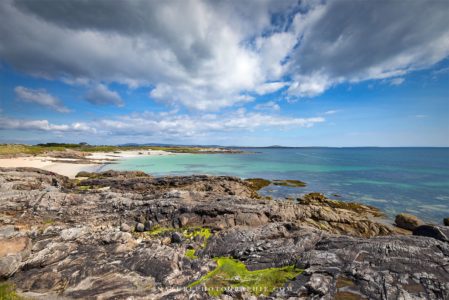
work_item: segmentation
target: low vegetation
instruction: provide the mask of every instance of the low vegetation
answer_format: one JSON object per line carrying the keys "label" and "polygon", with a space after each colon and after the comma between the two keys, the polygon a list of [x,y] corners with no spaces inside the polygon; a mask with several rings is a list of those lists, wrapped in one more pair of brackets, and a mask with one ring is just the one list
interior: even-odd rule
{"label": "low vegetation", "polygon": [[195,255],[196,250],[194,249],[187,249],[185,253],[185,256],[190,259],[193,260],[193,259],[197,259],[199,257]]}
{"label": "low vegetation", "polygon": [[3,300],[23,300],[24,298],[19,296],[16,292],[15,289],[14,285],[11,284],[7,282],[4,282],[0,283],[0,299]]}
{"label": "low vegetation", "polygon": [[159,150],[176,153],[208,153],[207,148],[201,147],[179,146],[121,146],[99,145],[89,145],[85,143],[76,144],[58,143],[49,143],[45,144],[30,145],[18,144],[0,144],[0,156],[13,156],[22,154],[29,155],[41,155],[47,152],[58,151],[73,150],[83,152],[114,152],[132,150],[138,150],[142,151],[149,150]]}
{"label": "low vegetation", "polygon": [[246,265],[241,262],[231,258],[225,257],[214,258],[218,266],[216,268],[198,280],[189,285],[190,289],[200,284],[204,284],[210,296],[219,296],[228,288],[244,288],[255,295],[268,295],[277,288],[282,288],[288,280],[292,280],[304,271],[293,266],[289,266],[278,268],[272,268],[250,271],[247,269]]}

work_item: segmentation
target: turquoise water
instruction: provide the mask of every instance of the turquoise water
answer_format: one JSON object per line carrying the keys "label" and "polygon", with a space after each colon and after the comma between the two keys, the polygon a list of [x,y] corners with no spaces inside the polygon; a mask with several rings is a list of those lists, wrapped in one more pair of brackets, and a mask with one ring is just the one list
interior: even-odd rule
{"label": "turquoise water", "polygon": [[154,175],[180,175],[195,174],[232,175],[244,178],[259,177],[270,179],[297,179],[307,182],[306,188],[266,187],[261,193],[278,197],[293,197],[313,191],[321,192],[332,198],[369,204],[380,208],[391,217],[400,212],[407,212],[417,215],[425,220],[441,223],[442,219],[449,216],[449,148],[243,148],[242,150],[257,152],[249,154],[186,154],[130,158],[105,167],[118,170],[141,170]]}

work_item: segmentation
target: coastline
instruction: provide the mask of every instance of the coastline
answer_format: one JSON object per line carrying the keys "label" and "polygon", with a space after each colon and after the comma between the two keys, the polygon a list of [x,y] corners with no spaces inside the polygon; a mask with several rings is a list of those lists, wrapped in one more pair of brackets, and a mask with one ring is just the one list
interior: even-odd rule
{"label": "coastline", "polygon": [[37,168],[53,172],[60,175],[66,176],[73,179],[80,171],[99,172],[107,165],[119,160],[129,158],[141,156],[175,155],[177,154],[161,150],[146,150],[142,151],[132,150],[123,150],[125,151],[103,152],[95,152],[79,158],[57,157],[53,157],[48,155],[42,156],[25,156],[6,158],[0,158],[0,167],[8,168],[23,167]]}

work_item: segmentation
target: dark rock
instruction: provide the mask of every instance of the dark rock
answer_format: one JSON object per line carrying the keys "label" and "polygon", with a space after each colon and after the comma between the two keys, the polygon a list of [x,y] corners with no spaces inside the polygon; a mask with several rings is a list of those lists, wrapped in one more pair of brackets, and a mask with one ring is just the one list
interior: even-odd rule
{"label": "dark rock", "polygon": [[395,217],[395,222],[397,227],[412,231],[417,227],[424,224],[422,221],[415,216],[410,214],[403,213],[399,214]]}
{"label": "dark rock", "polygon": [[152,229],[153,225],[153,222],[151,221],[146,221],[144,224],[144,231],[148,231]]}
{"label": "dark rock", "polygon": [[181,234],[177,232],[173,232],[175,233],[172,233],[171,238],[171,242],[174,243],[182,243],[183,239]]}
{"label": "dark rock", "polygon": [[443,222],[445,226],[449,226],[449,218],[445,218],[443,221]]}
{"label": "dark rock", "polygon": [[449,242],[449,228],[445,227],[446,226],[432,225],[422,225],[418,227],[413,231],[413,235],[422,236],[432,237],[432,238],[445,242]]}

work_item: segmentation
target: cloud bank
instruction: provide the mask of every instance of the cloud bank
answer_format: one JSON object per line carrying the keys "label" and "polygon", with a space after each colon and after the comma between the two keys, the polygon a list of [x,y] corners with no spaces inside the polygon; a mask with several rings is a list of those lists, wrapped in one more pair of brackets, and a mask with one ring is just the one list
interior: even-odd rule
{"label": "cloud bank", "polygon": [[[254,2],[240,1],[146,1],[140,0],[111,2],[104,0],[91,1],[73,0],[5,0],[0,3],[1,35],[0,59],[18,69],[32,75],[69,82],[122,83],[132,87],[146,87],[152,99],[175,106],[183,106],[193,110],[215,110],[252,101],[254,95],[261,95],[283,90],[286,96],[295,98],[315,96],[340,83],[399,77],[415,70],[429,67],[449,56],[449,25],[447,18],[449,2],[412,0],[404,1],[321,1],[267,0]],[[122,99],[100,84],[88,93],[87,100],[93,103],[122,105]]]}
{"label": "cloud bank", "polygon": [[120,136],[165,137],[186,137],[213,136],[217,133],[224,132],[248,132],[265,128],[291,129],[300,128],[308,128],[325,121],[324,117],[297,118],[250,112],[249,113],[242,109],[229,113],[225,116],[214,114],[205,114],[193,115],[183,114],[179,115],[174,112],[164,112],[160,113],[146,112],[119,116],[115,118],[108,118],[85,122],[79,122],[68,124],[53,124],[46,120],[30,120],[14,119],[0,116],[0,130],[34,130],[58,133],[59,132],[79,132],[94,133],[98,136],[104,137],[111,136]]}

